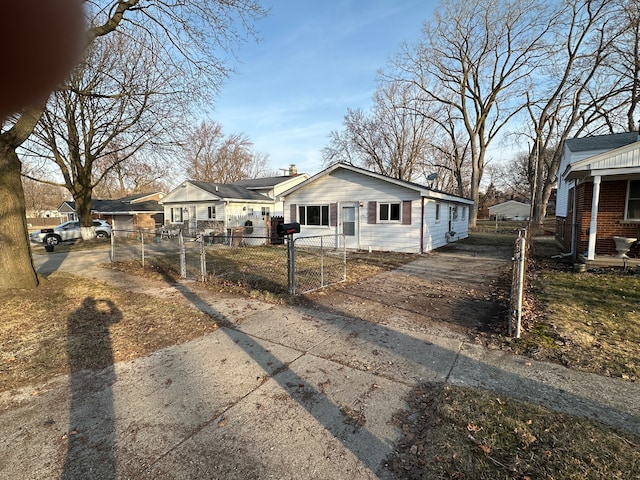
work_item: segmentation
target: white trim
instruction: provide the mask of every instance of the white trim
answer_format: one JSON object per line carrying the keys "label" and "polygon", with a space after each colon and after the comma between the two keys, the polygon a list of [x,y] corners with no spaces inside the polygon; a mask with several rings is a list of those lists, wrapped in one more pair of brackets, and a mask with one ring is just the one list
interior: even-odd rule
{"label": "white trim", "polygon": [[601,177],[596,175],[593,179],[593,191],[591,213],[591,217],[590,221],[588,243],[587,260],[594,260],[595,256],[597,233],[597,220],[600,191]]}

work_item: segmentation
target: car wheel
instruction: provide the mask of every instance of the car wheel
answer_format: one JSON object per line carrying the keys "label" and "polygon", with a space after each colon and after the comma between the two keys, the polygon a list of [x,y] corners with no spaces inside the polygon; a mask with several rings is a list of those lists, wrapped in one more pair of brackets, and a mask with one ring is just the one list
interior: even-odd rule
{"label": "car wheel", "polygon": [[55,235],[51,235],[46,237],[45,242],[50,245],[57,245],[59,244],[61,240],[60,237],[59,237]]}
{"label": "car wheel", "polygon": [[100,231],[96,233],[96,237],[99,239],[104,239],[109,237],[109,236],[106,232],[102,231]]}

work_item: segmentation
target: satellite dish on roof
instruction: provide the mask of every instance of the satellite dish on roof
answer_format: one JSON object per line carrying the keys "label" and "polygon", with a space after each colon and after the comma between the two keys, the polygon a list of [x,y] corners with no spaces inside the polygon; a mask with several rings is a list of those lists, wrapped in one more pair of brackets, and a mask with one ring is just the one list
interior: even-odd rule
{"label": "satellite dish on roof", "polygon": [[434,173],[436,172],[430,174],[427,176],[427,180],[432,183],[430,183],[429,188],[433,188],[433,183],[438,176],[438,173]]}

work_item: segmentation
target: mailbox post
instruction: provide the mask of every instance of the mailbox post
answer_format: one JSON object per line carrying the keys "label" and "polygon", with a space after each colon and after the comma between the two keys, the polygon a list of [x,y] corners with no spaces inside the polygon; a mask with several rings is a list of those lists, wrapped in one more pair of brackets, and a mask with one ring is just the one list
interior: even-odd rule
{"label": "mailbox post", "polygon": [[300,232],[300,223],[288,223],[284,224],[278,224],[276,228],[277,234],[287,236],[287,249],[288,271],[288,287],[290,295],[295,295],[295,255],[293,235]]}

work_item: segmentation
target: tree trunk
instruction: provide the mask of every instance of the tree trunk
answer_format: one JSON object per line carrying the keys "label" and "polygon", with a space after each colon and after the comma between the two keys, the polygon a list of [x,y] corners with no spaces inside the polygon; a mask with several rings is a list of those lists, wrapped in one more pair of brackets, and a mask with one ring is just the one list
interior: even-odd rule
{"label": "tree trunk", "polygon": [[76,211],[78,215],[81,229],[82,239],[85,240],[89,240],[95,237],[95,229],[92,222],[92,193],[90,189],[89,190],[83,189],[80,195],[74,195],[74,198],[76,207]]}
{"label": "tree trunk", "polygon": [[0,137],[0,266],[0,291],[12,288],[35,288],[39,283],[31,255],[26,218],[26,209],[24,193],[21,181],[21,163],[11,142],[4,137]]}

